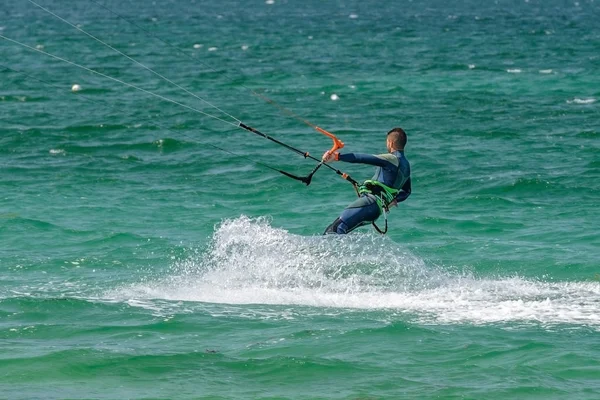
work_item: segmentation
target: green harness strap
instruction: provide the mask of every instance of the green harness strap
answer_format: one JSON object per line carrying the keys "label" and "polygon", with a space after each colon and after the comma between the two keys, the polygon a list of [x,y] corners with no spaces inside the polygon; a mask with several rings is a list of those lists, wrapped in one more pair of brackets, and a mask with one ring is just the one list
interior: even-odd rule
{"label": "green harness strap", "polygon": [[390,187],[378,181],[372,180],[367,180],[361,185],[355,187],[359,196],[363,194],[370,194],[374,196],[381,212],[384,216],[385,222],[385,227],[382,231],[373,220],[372,224],[378,233],[383,234],[387,233],[388,226],[387,221],[387,211],[389,211],[389,205],[395,198],[399,191],[399,190]]}
{"label": "green harness strap", "polygon": [[371,194],[375,196],[376,200],[381,212],[388,209],[389,204],[394,200],[399,191],[399,190],[390,187],[378,181],[372,180],[366,180],[363,184],[358,187],[358,191],[359,195],[366,194]]}

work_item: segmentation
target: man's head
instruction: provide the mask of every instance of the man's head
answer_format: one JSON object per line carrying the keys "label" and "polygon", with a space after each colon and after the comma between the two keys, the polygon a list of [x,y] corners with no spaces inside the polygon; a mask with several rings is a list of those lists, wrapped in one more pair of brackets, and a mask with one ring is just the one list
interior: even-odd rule
{"label": "man's head", "polygon": [[403,151],[405,146],[407,142],[407,136],[402,128],[397,127],[390,130],[387,134],[387,148],[390,153],[398,150]]}

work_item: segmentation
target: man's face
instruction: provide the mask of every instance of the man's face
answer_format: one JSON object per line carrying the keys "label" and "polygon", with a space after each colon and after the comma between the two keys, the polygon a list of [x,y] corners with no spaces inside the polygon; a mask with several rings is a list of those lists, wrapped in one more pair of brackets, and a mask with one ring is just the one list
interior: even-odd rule
{"label": "man's face", "polygon": [[388,153],[389,152],[391,152],[392,147],[391,147],[392,145],[390,140],[389,137],[386,141],[386,145]]}

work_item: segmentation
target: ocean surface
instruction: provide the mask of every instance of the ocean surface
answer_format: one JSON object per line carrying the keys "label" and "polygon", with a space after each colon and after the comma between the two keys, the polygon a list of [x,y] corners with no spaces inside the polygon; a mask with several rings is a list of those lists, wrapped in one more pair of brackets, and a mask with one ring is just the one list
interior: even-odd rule
{"label": "ocean surface", "polygon": [[[401,1],[315,0],[222,1],[2,0],[0,14],[0,399],[600,399],[600,2],[596,0]],[[389,214],[389,233],[383,237],[367,226],[345,237],[321,237],[323,230],[355,196],[351,185],[324,167],[307,187],[256,162],[304,176],[317,164],[236,126],[239,120],[318,158],[332,142],[302,122],[302,118],[333,132],[346,144],[345,152],[384,153],[386,132],[397,125],[408,131],[407,157],[412,165],[413,195]],[[339,163],[333,165],[359,180],[371,178],[374,167]]]}

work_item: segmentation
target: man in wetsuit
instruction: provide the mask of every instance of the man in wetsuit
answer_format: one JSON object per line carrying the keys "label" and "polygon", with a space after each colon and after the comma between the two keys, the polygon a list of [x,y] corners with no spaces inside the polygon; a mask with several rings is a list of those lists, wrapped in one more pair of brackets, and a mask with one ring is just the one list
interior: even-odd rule
{"label": "man in wetsuit", "polygon": [[358,187],[359,198],[345,208],[337,219],[325,230],[324,234],[346,234],[358,227],[375,221],[381,214],[384,209],[388,209],[407,199],[411,193],[410,165],[404,154],[404,150],[407,140],[406,133],[400,128],[395,128],[387,133],[387,154],[375,155],[353,153],[343,154],[326,152],[323,157],[324,162],[340,161],[352,163],[359,163],[373,165],[378,167],[373,178]]}

